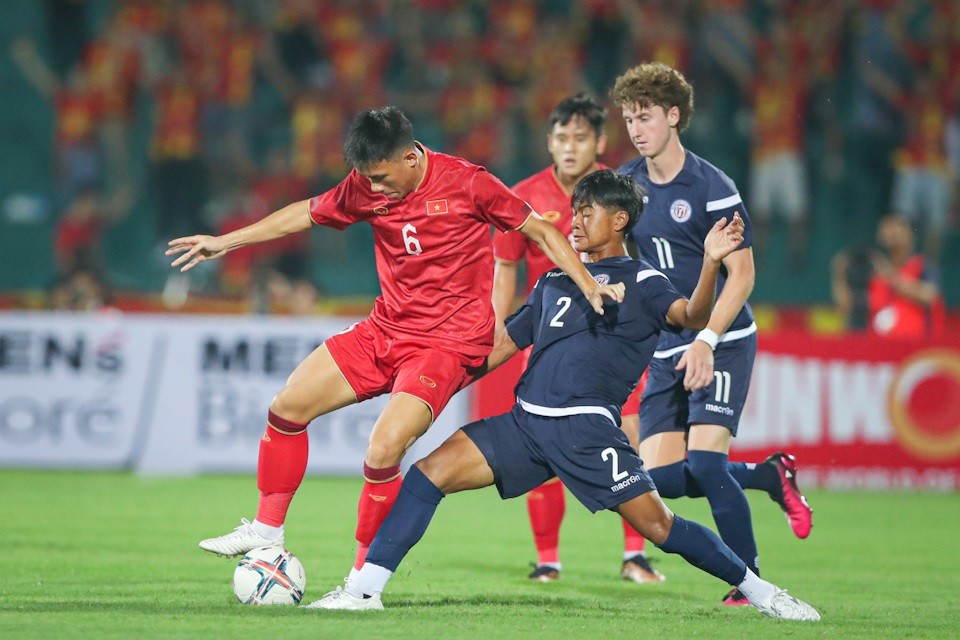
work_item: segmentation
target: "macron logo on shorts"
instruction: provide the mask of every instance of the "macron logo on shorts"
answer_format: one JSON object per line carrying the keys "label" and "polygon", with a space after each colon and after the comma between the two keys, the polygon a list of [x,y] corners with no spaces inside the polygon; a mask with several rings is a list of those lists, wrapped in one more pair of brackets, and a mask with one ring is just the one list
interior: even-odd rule
{"label": "macron logo on shorts", "polygon": [[640,475],[633,475],[616,484],[611,486],[610,490],[615,493],[620,491],[626,488],[635,483],[640,481]]}
{"label": "macron logo on shorts", "polygon": [[710,403],[705,403],[705,410],[713,412],[718,413],[729,416],[734,416],[734,411],[732,408]]}

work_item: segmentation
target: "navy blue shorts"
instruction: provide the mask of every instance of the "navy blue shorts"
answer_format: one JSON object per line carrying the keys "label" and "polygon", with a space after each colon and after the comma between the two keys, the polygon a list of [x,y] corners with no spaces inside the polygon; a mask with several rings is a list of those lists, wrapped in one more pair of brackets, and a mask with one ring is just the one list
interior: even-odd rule
{"label": "navy blue shorts", "polygon": [[592,512],[613,508],[631,499],[654,490],[655,486],[623,432],[604,415],[584,414],[561,417],[544,417],[532,414],[515,405],[511,412],[472,423],[462,429],[479,448],[493,472],[496,486],[503,499],[513,498],[526,493],[554,477],[558,477],[580,502]]}
{"label": "navy blue shorts", "polygon": [[675,367],[682,356],[682,352],[667,358],[653,358],[648,367],[648,380],[641,399],[640,408],[640,440],[662,432],[686,431],[691,424],[717,424],[727,428],[736,436],[740,418],[745,404],[757,348],[757,335],[754,333],[741,339],[718,344],[714,354],[714,380],[709,386],[691,393],[686,391],[683,386],[684,371],[676,371]]}

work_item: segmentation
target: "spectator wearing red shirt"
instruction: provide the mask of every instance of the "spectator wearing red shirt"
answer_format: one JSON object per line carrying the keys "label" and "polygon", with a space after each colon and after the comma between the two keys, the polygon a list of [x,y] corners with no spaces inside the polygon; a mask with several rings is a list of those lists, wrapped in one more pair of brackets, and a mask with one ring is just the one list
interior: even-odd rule
{"label": "spectator wearing red shirt", "polygon": [[132,190],[124,189],[117,192],[109,199],[101,198],[99,192],[92,188],[87,188],[77,194],[63,212],[54,230],[53,245],[53,254],[58,274],[67,274],[81,268],[99,269],[103,267],[104,259],[100,242],[102,232],[125,213],[132,200]]}
{"label": "spectator wearing red shirt", "polygon": [[943,336],[944,330],[944,303],[939,290],[936,275],[924,255],[915,253],[913,232],[907,220],[894,214],[881,219],[877,233],[877,241],[884,253],[875,255],[872,263],[874,274],[869,283],[867,292],[870,317],[870,330],[878,335],[894,338],[918,338]]}
{"label": "spectator wearing red shirt", "polygon": [[102,108],[97,92],[93,90],[88,74],[82,63],[78,63],[69,71],[65,80],[59,78],[40,56],[33,41],[28,38],[20,38],[11,45],[11,56],[28,82],[50,103],[54,111],[55,129],[53,145],[54,188],[61,206],[67,206],[76,195],[85,190],[102,186],[103,178],[103,159],[97,139],[97,129],[100,119]]}

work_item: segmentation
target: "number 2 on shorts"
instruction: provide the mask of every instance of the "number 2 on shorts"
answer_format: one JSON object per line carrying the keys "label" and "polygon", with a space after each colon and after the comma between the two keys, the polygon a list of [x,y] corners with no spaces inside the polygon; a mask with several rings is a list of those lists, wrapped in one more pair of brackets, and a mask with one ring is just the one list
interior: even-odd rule
{"label": "number 2 on shorts", "polygon": [[612,476],[614,483],[621,480],[629,475],[627,471],[620,471],[618,461],[618,452],[612,447],[608,447],[601,452],[601,456],[604,461],[612,460]]}

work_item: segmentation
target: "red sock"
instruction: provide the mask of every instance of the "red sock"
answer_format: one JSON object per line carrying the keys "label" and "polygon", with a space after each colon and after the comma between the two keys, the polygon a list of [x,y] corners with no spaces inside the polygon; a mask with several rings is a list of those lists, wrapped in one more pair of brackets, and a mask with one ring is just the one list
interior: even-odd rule
{"label": "red sock", "polygon": [[529,492],[527,496],[527,507],[538,557],[538,564],[550,563],[555,564],[559,563],[559,533],[565,510],[565,491],[562,483],[558,480],[548,482]]}
{"label": "red sock", "polygon": [[635,555],[643,552],[645,548],[645,538],[639,533],[624,519],[622,519],[623,530],[624,534],[624,555]]}
{"label": "red sock", "polygon": [[269,425],[260,442],[258,466],[258,487],[260,491],[260,498],[256,519],[262,523],[276,527],[283,526],[289,505],[305,474],[309,449],[309,441],[306,429],[307,425],[286,420],[276,415],[271,411],[269,415]]}
{"label": "red sock", "polygon": [[360,497],[358,508],[358,520],[356,532],[356,538],[358,545],[354,568],[358,570],[362,568],[368,549],[381,525],[388,515],[398,496],[402,482],[399,465],[381,469],[375,469],[364,463],[364,471],[365,481]]}

